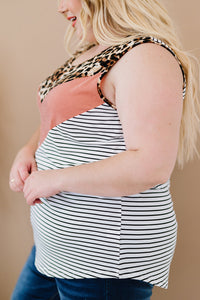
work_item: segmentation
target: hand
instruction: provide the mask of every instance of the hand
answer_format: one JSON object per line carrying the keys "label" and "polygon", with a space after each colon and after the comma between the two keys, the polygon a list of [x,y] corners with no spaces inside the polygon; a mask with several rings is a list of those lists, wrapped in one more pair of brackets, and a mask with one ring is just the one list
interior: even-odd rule
{"label": "hand", "polygon": [[25,181],[31,173],[37,170],[37,167],[33,152],[32,153],[31,149],[25,146],[18,152],[12,165],[9,177],[10,178],[9,183],[10,189],[16,192],[19,192],[23,191]]}
{"label": "hand", "polygon": [[62,170],[47,170],[43,171],[36,171],[31,174],[26,180],[23,188],[24,196],[26,199],[28,205],[34,205],[40,201],[38,198],[42,197],[46,198],[56,194],[60,192],[59,188],[60,176]]}

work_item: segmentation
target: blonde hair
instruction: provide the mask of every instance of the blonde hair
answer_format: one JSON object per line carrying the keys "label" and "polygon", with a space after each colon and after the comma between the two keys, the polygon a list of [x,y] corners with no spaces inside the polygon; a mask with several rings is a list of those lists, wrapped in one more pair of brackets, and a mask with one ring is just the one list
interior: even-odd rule
{"label": "blonde hair", "polygon": [[[163,41],[174,51],[182,65],[185,74],[187,86],[183,106],[182,118],[181,120],[178,152],[177,157],[178,167],[183,168],[184,163],[193,159],[195,154],[199,157],[199,153],[197,149],[197,141],[200,128],[199,77],[200,66],[197,58],[188,51],[184,51],[176,32],[175,27],[165,7],[157,0],[82,0],[82,9],[80,15],[80,20],[83,30],[82,40],[74,46],[74,52],[81,51],[88,48],[89,44],[85,41],[88,28],[92,26],[93,31],[97,44],[101,44],[110,46],[127,42],[135,38],[147,36],[152,36]],[[71,55],[73,55],[70,49],[71,40],[74,39],[74,28],[69,25],[65,37],[65,43],[67,52]]]}

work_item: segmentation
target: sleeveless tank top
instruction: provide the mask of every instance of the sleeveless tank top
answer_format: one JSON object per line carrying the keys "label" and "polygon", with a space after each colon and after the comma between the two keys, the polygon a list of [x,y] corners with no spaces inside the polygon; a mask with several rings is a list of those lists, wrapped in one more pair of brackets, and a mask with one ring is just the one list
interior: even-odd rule
{"label": "sleeveless tank top", "polygon": [[[36,248],[35,264],[38,270],[46,276],[69,279],[94,278],[126,278],[142,280],[166,289],[168,285],[169,270],[175,249],[177,234],[177,222],[170,191],[170,178],[165,184],[160,184],[138,194],[118,197],[106,197],[66,192],[62,192],[47,198],[41,198],[43,203],[31,207],[31,220]],[[151,42],[156,43],[166,48],[176,57],[183,74],[183,100],[186,92],[186,78],[180,62],[170,47],[162,41],[152,37],[141,37],[125,43],[109,47],[94,57],[76,66],[72,66],[75,57],[69,59],[50,76],[41,83],[38,92],[38,104],[41,116],[41,127],[40,142],[35,154],[38,170],[59,169],[102,160],[126,150],[121,123],[116,108],[103,94],[100,87],[101,79],[119,59],[132,48],[142,43]]]}

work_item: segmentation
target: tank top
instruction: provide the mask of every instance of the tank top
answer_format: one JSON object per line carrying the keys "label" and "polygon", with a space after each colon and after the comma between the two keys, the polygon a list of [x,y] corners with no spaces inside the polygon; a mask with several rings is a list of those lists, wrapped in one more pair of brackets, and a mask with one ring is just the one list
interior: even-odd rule
{"label": "tank top", "polygon": [[[155,186],[138,194],[116,197],[99,196],[74,193],[65,191],[47,198],[40,198],[43,203],[31,207],[31,220],[36,248],[35,265],[41,273],[51,277],[70,279],[97,278],[104,278],[133,279],[142,280],[163,288],[167,289],[170,267],[175,249],[177,236],[177,222],[170,191],[170,179],[166,182]],[[132,48],[142,43],[151,42],[167,48],[176,58],[183,73],[183,100],[186,92],[186,78],[180,62],[170,47],[162,41],[152,37],[141,37],[122,44],[111,46],[86,61],[75,66],[71,65],[76,56],[69,59],[50,76],[40,84],[38,92],[38,104],[41,116],[41,127],[40,142],[35,154],[38,170],[59,169],[93,162],[104,159],[126,150],[122,128],[117,110],[103,94],[100,85],[102,78],[120,58]]]}

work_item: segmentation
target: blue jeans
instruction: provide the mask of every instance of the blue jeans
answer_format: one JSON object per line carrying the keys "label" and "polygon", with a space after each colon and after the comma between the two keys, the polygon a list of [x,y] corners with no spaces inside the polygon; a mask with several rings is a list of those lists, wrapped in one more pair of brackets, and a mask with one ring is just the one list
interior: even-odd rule
{"label": "blue jeans", "polygon": [[153,285],[140,280],[130,279],[112,279],[108,278],[104,279],[97,278],[91,279],[63,279],[48,277],[40,273],[36,268],[34,264],[35,256],[35,247],[33,247],[30,255],[21,273],[12,295],[11,300],[31,300],[35,299],[46,300],[149,300],[152,293]]}

